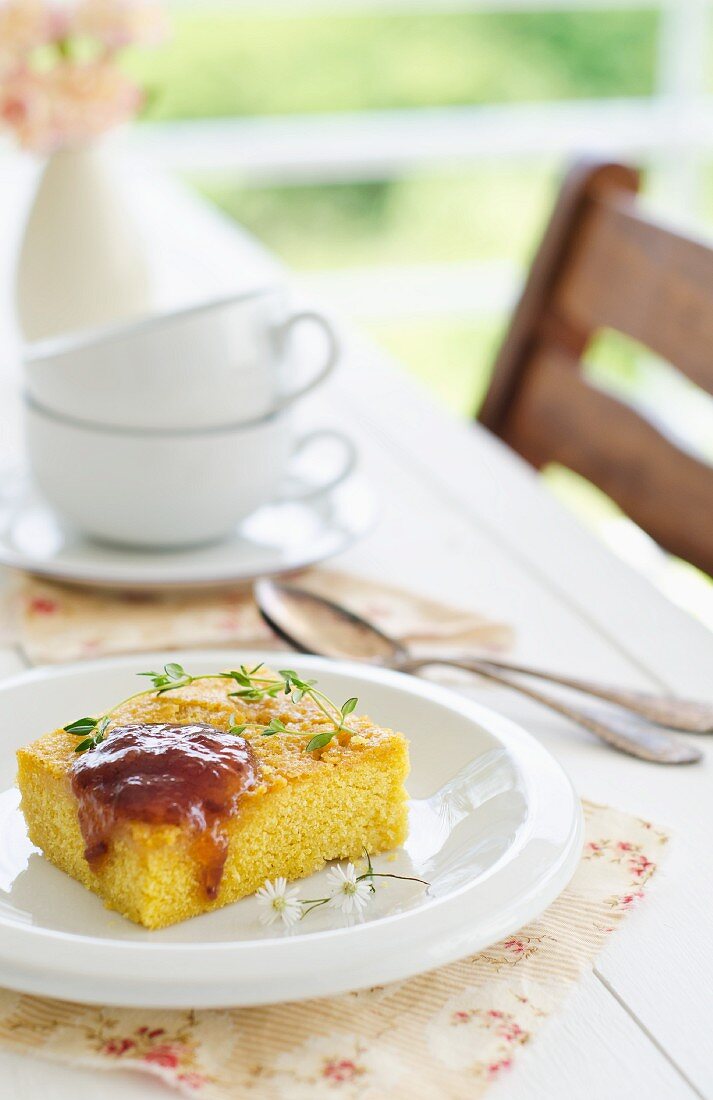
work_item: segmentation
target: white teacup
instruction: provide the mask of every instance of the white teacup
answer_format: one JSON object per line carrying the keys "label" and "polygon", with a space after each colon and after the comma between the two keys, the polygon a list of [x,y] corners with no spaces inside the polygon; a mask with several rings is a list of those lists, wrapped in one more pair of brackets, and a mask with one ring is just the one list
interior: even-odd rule
{"label": "white teacup", "polygon": [[[27,391],[44,409],[72,418],[113,427],[191,429],[252,421],[284,407],[321,383],[335,366],[339,355],[338,339],[326,318],[312,310],[288,314],[281,290],[267,289],[151,317],[120,326],[55,338],[28,346],[23,357]],[[325,349],[306,379],[290,377],[295,365],[287,353],[291,335],[299,324],[321,329]]]}
{"label": "white teacup", "polygon": [[[318,429],[296,440],[290,428],[291,415],[279,412],[247,424],[211,429],[183,431],[115,429],[74,420],[43,410],[29,396],[25,402],[25,429],[31,469],[43,494],[62,517],[95,539],[128,546],[159,549],[185,547],[217,540],[234,531],[238,523],[263,504],[280,500],[300,499],[334,488],[352,472],[357,458],[352,442],[339,432]],[[320,486],[289,488],[291,459],[320,439],[334,438],[344,451],[340,466]]]}

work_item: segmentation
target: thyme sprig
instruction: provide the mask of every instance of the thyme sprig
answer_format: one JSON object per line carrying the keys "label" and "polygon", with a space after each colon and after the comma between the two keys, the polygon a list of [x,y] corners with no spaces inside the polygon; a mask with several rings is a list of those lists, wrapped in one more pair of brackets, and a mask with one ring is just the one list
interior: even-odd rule
{"label": "thyme sprig", "polygon": [[[324,747],[339,733],[345,729],[345,720],[358,704],[358,697],[350,697],[339,707],[317,688],[315,680],[304,680],[293,669],[278,670],[278,680],[257,676],[264,666],[260,664],[251,669],[242,664],[239,669],[220,674],[225,678],[233,679],[240,687],[228,695],[248,701],[256,701],[266,698],[275,698],[281,694],[288,695],[293,703],[298,703],[305,697],[310,698],[330,723],[329,727],[313,737],[306,746],[306,751],[315,751]],[[262,735],[267,736],[295,732],[286,727],[279,718],[273,718],[267,727],[263,728]]]}
{"label": "thyme sprig", "polygon": [[106,730],[110,721],[110,716],[106,715],[99,719],[88,717],[80,719],[64,727],[65,731],[84,739],[76,746],[74,751],[78,753],[95,747],[105,739]]}
{"label": "thyme sprig", "polygon": [[176,663],[167,663],[162,672],[149,671],[137,673],[141,677],[146,677],[151,679],[157,695],[160,695],[167,691],[182,687],[188,686],[195,680],[203,677],[193,677],[186,673],[182,666]]}
{"label": "thyme sprig", "polygon": [[[347,728],[346,719],[356,708],[358,701],[356,697],[349,698],[340,707],[317,688],[315,680],[304,680],[293,670],[279,670],[277,678],[257,675],[265,668],[262,663],[250,668],[245,665],[230,671],[192,676],[177,662],[169,662],[159,671],[145,671],[137,675],[151,679],[152,687],[130,696],[97,718],[83,717],[63,727],[67,733],[83,738],[74,751],[78,753],[94,748],[104,740],[113,715],[125,704],[138,698],[151,695],[159,696],[168,691],[186,687],[196,682],[210,680],[233,680],[237,686],[236,690],[228,693],[229,697],[251,702],[277,698],[286,694],[295,704],[308,697],[328,720],[329,726],[312,737],[306,745],[305,751],[312,752],[322,749],[336,736]],[[302,730],[289,728],[276,716],[261,731],[261,735],[267,737],[283,734],[302,734]],[[240,736],[251,723],[238,724],[232,723],[228,732]]]}

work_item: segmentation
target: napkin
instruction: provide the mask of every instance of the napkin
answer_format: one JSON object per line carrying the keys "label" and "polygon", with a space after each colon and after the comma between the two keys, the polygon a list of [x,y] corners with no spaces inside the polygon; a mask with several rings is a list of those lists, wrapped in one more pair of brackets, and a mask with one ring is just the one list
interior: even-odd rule
{"label": "napkin", "polygon": [[[263,622],[252,599],[250,587],[158,594],[147,592],[82,589],[26,577],[14,597],[14,614],[22,647],[31,663],[50,663],[83,659],[108,654],[207,646],[231,645],[278,648],[282,645]],[[478,614],[449,607],[418,594],[342,572],[314,568],[294,577],[297,584],[346,606],[408,644],[415,652],[434,649],[443,655],[464,650],[491,654],[509,648],[514,634],[509,626]]]}

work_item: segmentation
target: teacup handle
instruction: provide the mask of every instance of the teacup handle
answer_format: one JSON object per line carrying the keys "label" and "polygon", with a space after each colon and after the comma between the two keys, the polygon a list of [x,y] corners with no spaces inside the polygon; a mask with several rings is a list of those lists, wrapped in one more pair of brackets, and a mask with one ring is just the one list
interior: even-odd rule
{"label": "teacup handle", "polygon": [[340,354],[340,343],[332,326],[323,315],[316,311],[304,310],[293,314],[276,329],[276,336],[282,349],[287,342],[291,332],[297,325],[305,322],[313,324],[320,328],[326,337],[326,356],[324,362],[314,375],[305,382],[292,389],[285,392],[280,399],[279,407],[284,408],[320,385],[329,375],[336,365]]}
{"label": "teacup handle", "polygon": [[342,483],[354,472],[358,459],[358,455],[355,445],[349,438],[338,431],[329,429],[318,429],[306,434],[296,442],[291,456],[291,460],[303,453],[316,442],[326,439],[336,440],[342,448],[343,454],[341,466],[331,477],[319,484],[312,486],[296,486],[291,489],[288,485],[274,498],[278,503],[309,499],[333,489]]}

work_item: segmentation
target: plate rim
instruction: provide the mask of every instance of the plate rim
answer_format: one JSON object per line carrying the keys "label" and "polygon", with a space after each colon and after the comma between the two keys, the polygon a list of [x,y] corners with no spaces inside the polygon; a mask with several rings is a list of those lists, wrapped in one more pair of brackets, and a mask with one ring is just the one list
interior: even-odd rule
{"label": "plate rim", "polygon": [[[314,983],[302,993],[294,987],[294,956],[333,952],[336,960],[345,941],[368,953],[371,941],[392,938],[392,930],[430,922],[436,924],[443,915],[514,860],[511,847],[483,875],[421,908],[386,915],[368,923],[259,940],[157,943],[116,939],[18,924],[0,914],[0,981],[23,991],[57,997],[57,985],[72,979],[91,988],[99,975],[105,984],[137,984],[132,995],[73,991],[64,995],[86,1003],[137,1004],[158,1007],[228,1007],[330,995],[376,983],[375,978]],[[390,686],[445,706],[483,728],[502,743],[519,766],[531,755],[571,799],[568,834],[558,857],[524,895],[509,905],[510,919],[498,925],[498,910],[485,919],[497,925],[495,934],[459,936],[452,948],[441,947],[416,964],[387,969],[392,981],[439,966],[486,946],[523,926],[546,908],[564,890],[579,862],[583,835],[583,818],[580,800],[563,766],[522,726],[503,715],[448,688],[403,673],[354,662],[290,653],[290,660],[316,671],[330,671]],[[289,967],[292,984],[289,993],[278,998],[252,995],[244,1000],[236,983],[227,998],[225,988],[199,992],[201,979],[188,975],[187,962],[198,972],[198,964],[224,958],[226,971],[248,954],[268,956],[271,967]],[[0,682],[0,695],[24,685],[78,675],[134,667],[139,657],[138,653],[29,669]],[[224,646],[217,650],[200,647],[173,652],[157,651],[140,655],[141,660],[179,659],[182,663],[207,657],[220,663],[220,655],[231,653],[231,659],[284,659],[285,651]],[[140,995],[161,979],[144,973],[128,977],[123,964],[130,961],[155,971],[157,962],[171,971],[180,964],[185,972],[157,997]],[[37,952],[30,963],[23,961],[26,981],[15,977],[19,946],[30,944],[54,967],[49,975],[38,968]],[[516,852],[522,850],[535,825],[538,800],[530,783],[527,818]],[[101,976],[96,972],[99,959],[105,964]],[[107,966],[106,951],[113,953],[112,966]],[[457,930],[449,919],[446,923],[454,936]]]}

